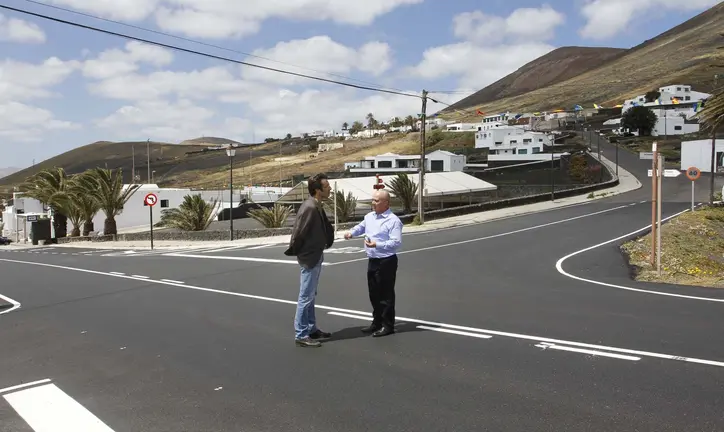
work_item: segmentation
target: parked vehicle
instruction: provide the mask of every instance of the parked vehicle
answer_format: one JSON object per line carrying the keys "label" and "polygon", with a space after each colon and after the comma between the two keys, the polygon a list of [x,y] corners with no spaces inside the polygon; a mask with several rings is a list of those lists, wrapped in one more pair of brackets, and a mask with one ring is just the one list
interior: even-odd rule
{"label": "parked vehicle", "polygon": [[0,245],[8,245],[12,243],[12,240],[6,237],[0,236]]}

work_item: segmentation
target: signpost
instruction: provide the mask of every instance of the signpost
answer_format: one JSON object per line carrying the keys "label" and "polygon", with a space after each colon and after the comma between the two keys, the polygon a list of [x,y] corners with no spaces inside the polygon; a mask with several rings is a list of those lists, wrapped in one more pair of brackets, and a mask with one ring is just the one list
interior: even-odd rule
{"label": "signpost", "polygon": [[695,193],[695,181],[701,176],[701,171],[696,167],[690,167],[686,169],[686,175],[691,182],[691,208],[692,212],[694,211]]}
{"label": "signpost", "polygon": [[152,193],[148,193],[144,199],[144,203],[149,207],[150,223],[151,250],[153,250],[154,245],[153,234],[153,207],[158,203],[158,197]]}
{"label": "signpost", "polygon": [[640,160],[653,160],[653,152],[639,152]]}

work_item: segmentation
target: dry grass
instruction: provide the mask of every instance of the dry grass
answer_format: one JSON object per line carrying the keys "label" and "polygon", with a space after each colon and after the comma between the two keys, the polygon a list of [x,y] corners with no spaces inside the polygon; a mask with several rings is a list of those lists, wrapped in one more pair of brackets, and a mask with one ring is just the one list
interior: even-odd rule
{"label": "dry grass", "polygon": [[708,287],[724,288],[724,207],[705,208],[692,212],[687,212],[663,225],[661,233],[661,258],[662,276],[658,276],[655,266],[650,266],[651,250],[651,235],[626,243],[621,248],[637,271],[636,280]]}
{"label": "dry grass", "polygon": [[[363,159],[365,157],[390,152],[402,154],[408,154],[417,152],[419,148],[419,135],[414,132],[405,136],[345,141],[343,148],[326,152],[306,151],[301,151],[293,155],[284,155],[280,159],[277,155],[254,158],[251,165],[247,165],[234,169],[234,176],[239,180],[239,184],[247,184],[251,178],[255,184],[278,184],[281,164],[282,179],[287,180],[293,175],[311,175],[318,172],[340,171],[344,170],[344,163]],[[173,179],[176,184],[182,184],[186,187],[196,188],[217,186],[228,181],[228,171],[225,166],[217,169],[200,171],[189,171],[181,173]]]}

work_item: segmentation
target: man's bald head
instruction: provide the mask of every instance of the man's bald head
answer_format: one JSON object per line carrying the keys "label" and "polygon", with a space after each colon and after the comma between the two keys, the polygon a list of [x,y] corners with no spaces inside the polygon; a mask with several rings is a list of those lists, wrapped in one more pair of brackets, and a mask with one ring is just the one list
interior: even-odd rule
{"label": "man's bald head", "polygon": [[372,206],[375,212],[379,214],[384,212],[389,209],[390,205],[390,196],[389,192],[383,189],[381,189],[374,192],[373,195]]}

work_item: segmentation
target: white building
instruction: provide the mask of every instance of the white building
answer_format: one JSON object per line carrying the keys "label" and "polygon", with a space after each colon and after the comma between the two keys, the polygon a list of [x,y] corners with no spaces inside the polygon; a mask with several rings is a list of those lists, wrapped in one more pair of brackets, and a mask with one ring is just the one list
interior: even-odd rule
{"label": "white building", "polygon": [[680,115],[672,115],[665,110],[661,110],[663,115],[658,117],[658,120],[652,132],[652,136],[661,136],[680,135],[684,134],[695,133],[700,130],[700,125],[697,123],[688,123],[684,117]]}
{"label": "white building", "polygon": [[466,132],[479,130],[479,123],[465,123],[460,122],[456,123],[451,123],[446,125],[445,132]]}
{"label": "white building", "polygon": [[[381,155],[366,157],[361,161],[345,163],[345,169],[349,169],[353,173],[367,173],[374,174],[407,172],[408,173],[414,173],[419,171],[420,163],[420,155],[402,155],[391,153],[381,154]],[[453,153],[441,150],[437,150],[426,155],[425,160],[425,170],[429,172],[445,172],[462,171],[466,164],[466,156],[462,155],[457,155]]]}
{"label": "white building", "polygon": [[372,138],[376,136],[377,135],[379,136],[384,135],[388,133],[388,131],[384,129],[365,129],[352,135],[353,137],[358,138]]}
{"label": "white building", "polygon": [[[47,216],[48,210],[42,203],[32,198],[24,197],[22,192],[14,192],[12,200],[8,202],[8,204],[2,214],[2,221],[4,225],[1,235],[10,237],[14,240],[18,237],[22,239],[28,238],[25,232],[26,226],[25,221],[25,217],[30,215]],[[27,230],[29,234],[29,226],[28,225]]]}
{"label": "white building", "polygon": [[[703,173],[707,173],[711,172],[711,139],[702,140],[684,141],[681,145],[681,150],[680,169],[685,170],[691,167],[696,167]],[[724,171],[724,139],[717,139],[715,142],[715,158],[716,162],[715,167],[716,172],[720,172]]]}
{"label": "white building", "polygon": [[475,148],[489,148],[489,155],[526,155],[542,153],[545,147],[553,144],[553,136],[545,133],[539,132],[528,131],[522,128],[509,126],[503,126],[486,131],[480,131],[476,133],[476,139]]}
{"label": "white building", "polygon": [[657,100],[650,102],[646,102],[645,94],[625,101],[622,108],[622,114],[634,106],[667,106],[678,105],[677,109],[693,112],[694,106],[700,101],[709,98],[711,95],[707,93],[693,91],[690,85],[671,85],[659,88],[660,96]]}

